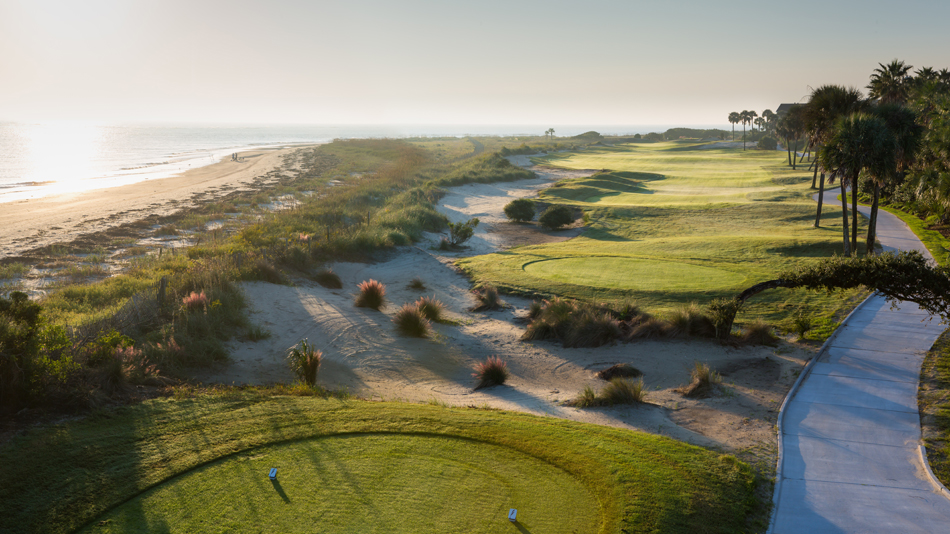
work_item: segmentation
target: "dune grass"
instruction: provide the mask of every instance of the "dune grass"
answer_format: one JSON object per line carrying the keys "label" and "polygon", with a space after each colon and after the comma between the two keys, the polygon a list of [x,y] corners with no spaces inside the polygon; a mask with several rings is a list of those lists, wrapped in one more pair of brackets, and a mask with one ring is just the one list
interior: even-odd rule
{"label": "dune grass", "polygon": [[[746,287],[771,278],[783,270],[841,252],[840,206],[825,202],[821,228],[813,228],[815,205],[810,198],[811,175],[803,170],[793,171],[786,167],[783,152],[701,149],[687,142],[593,148],[573,153],[557,153],[534,161],[575,169],[611,169],[586,178],[566,180],[542,192],[541,200],[584,208],[587,227],[581,236],[561,243],[521,247],[495,254],[460,260],[459,265],[480,283],[492,284],[507,292],[541,296],[560,295],[597,303],[630,299],[652,313],[667,312],[694,301],[702,305],[721,297],[731,298]],[[741,323],[758,318],[792,329],[792,312],[808,314],[820,323],[831,321],[852,305],[858,291],[829,294],[800,290],[775,290],[755,297],[738,316]]]}
{"label": "dune grass", "polygon": [[[21,434],[0,447],[0,513],[11,532],[227,531],[306,532],[506,532],[516,528],[504,518],[509,507],[519,508],[520,526],[530,532],[734,532],[744,530],[753,502],[754,476],[750,468],[731,457],[661,437],[626,430],[507,412],[297,396],[276,396],[254,389],[228,389],[215,394],[193,393],[99,412],[89,417]],[[277,482],[266,479],[269,468],[278,467]]]}

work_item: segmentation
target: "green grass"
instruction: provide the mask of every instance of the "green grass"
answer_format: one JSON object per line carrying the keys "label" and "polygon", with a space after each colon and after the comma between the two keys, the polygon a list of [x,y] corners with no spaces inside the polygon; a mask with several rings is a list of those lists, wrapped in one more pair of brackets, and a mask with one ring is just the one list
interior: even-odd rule
{"label": "green grass", "polygon": [[[753,284],[773,278],[782,271],[841,251],[840,206],[825,202],[821,228],[813,228],[815,204],[810,198],[811,175],[803,170],[791,171],[782,152],[698,149],[691,143],[657,143],[590,149],[574,153],[559,153],[534,160],[573,169],[612,169],[587,178],[567,180],[542,192],[541,200],[584,208],[588,226],[580,237],[561,243],[516,248],[500,253],[460,260],[459,265],[481,283],[493,284],[509,292],[533,295],[559,295],[595,302],[615,302],[630,298],[650,313],[669,311],[694,301],[704,304],[717,297],[732,297]],[[828,294],[799,290],[774,290],[755,297],[740,315],[740,322],[758,317],[791,328],[792,312],[802,310],[818,322],[833,319],[852,307],[857,291]]]}
{"label": "green grass", "polygon": [[936,477],[946,486],[950,485],[950,329],[941,335],[927,354],[921,368],[918,401],[924,437],[929,463]]}
{"label": "green grass", "polygon": [[924,221],[914,215],[895,208],[887,207],[880,208],[896,216],[906,223],[916,236],[920,239],[940,266],[947,266],[950,262],[950,239],[945,238],[940,232],[933,230],[926,229]]}
{"label": "green grass", "polygon": [[[264,532],[507,532],[516,528],[504,519],[509,507],[519,508],[520,528],[533,532],[735,532],[744,530],[753,507],[754,477],[750,468],[731,457],[661,437],[631,431],[513,413],[432,406],[273,395],[255,390],[228,390],[219,394],[147,401],[139,405],[101,411],[89,417],[21,434],[0,448],[0,515],[11,532],[66,532],[82,529],[91,532],[159,531],[219,532],[251,529]],[[280,469],[276,484],[266,478],[270,467]]]}

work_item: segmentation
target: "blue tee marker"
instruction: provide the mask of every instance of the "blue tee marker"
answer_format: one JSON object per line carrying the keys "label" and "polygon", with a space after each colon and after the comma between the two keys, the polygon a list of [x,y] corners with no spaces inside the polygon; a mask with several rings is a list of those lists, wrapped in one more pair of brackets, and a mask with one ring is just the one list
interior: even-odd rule
{"label": "blue tee marker", "polygon": [[272,468],[269,473],[269,477],[271,480],[275,480],[277,475],[277,468]]}
{"label": "blue tee marker", "polygon": [[517,510],[513,508],[509,510],[508,517],[509,521],[514,522],[516,522]]}

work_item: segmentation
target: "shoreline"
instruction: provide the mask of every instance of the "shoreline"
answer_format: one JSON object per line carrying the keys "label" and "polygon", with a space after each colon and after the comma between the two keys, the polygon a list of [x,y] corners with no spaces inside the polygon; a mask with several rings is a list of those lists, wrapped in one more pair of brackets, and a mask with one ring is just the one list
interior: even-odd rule
{"label": "shoreline", "polygon": [[236,162],[228,159],[182,172],[174,176],[141,181],[119,186],[73,193],[65,193],[33,199],[4,202],[0,211],[0,260],[18,256],[29,251],[56,243],[70,242],[88,233],[98,232],[156,215],[164,216],[234,192],[253,190],[256,183],[267,181],[267,175],[283,170],[282,157],[295,151],[317,145],[315,143],[290,147],[255,148],[238,153],[244,161]]}

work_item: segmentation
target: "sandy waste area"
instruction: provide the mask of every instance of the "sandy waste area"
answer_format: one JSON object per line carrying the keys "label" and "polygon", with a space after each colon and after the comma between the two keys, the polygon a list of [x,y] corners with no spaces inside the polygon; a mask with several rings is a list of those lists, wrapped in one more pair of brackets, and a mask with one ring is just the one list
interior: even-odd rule
{"label": "sandy waste area", "polygon": [[[774,462],[776,416],[783,398],[812,352],[784,342],[775,347],[729,347],[707,340],[643,341],[592,348],[565,348],[551,341],[522,342],[529,300],[506,296],[507,308],[498,311],[472,312],[471,281],[452,268],[452,261],[460,256],[489,253],[522,244],[565,240],[580,233],[579,225],[561,232],[543,232],[533,225],[507,224],[501,208],[512,199],[533,195],[556,180],[586,175],[579,171],[532,167],[539,178],[511,183],[466,185],[450,189],[438,208],[453,221],[477,217],[482,221],[465,251],[447,255],[434,250],[440,234],[372,264],[336,263],[329,266],[343,279],[343,289],[333,290],[300,278],[291,287],[256,282],[244,284],[252,321],[271,331],[271,338],[256,342],[231,342],[232,362],[200,373],[196,378],[203,383],[264,384],[294,380],[285,360],[288,349],[306,338],[325,354],[318,382],[327,388],[341,388],[366,399],[432,402],[453,406],[489,407],[646,431],[739,454],[744,460]],[[596,372],[617,363],[629,363],[642,371],[647,388],[646,404],[582,409],[563,405],[590,385],[597,391],[606,383],[595,377]],[[444,303],[449,316],[459,325],[433,324],[435,335],[426,340],[398,335],[390,318],[401,305],[431,295]],[[714,395],[704,399],[687,399],[675,390],[690,381],[690,370],[696,362],[706,362],[721,373],[724,380]],[[474,391],[473,366],[494,354],[506,361],[512,375],[506,384]],[[386,284],[388,304],[380,311],[354,307],[353,300],[358,282],[373,278]],[[426,290],[409,289],[408,282],[417,277],[423,279]],[[530,166],[527,156],[510,158],[518,165]]]}

